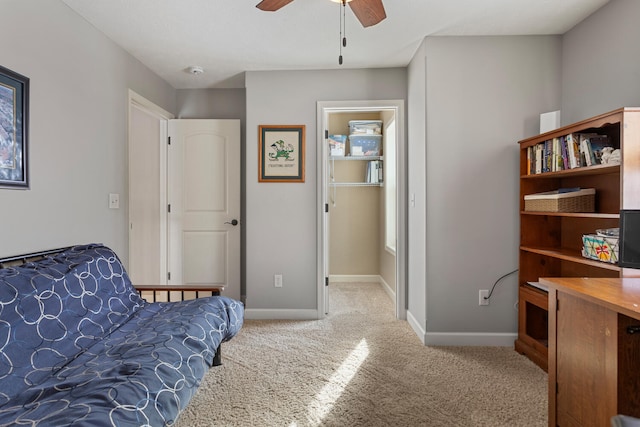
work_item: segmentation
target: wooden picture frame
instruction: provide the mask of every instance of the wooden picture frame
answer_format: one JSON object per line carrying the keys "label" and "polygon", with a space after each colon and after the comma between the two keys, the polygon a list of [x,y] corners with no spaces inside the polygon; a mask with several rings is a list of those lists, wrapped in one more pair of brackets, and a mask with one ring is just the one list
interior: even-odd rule
{"label": "wooden picture frame", "polygon": [[29,189],[28,148],[28,114],[29,92],[29,79],[0,65],[0,188]]}
{"label": "wooden picture frame", "polygon": [[304,182],[305,176],[305,125],[259,125],[259,147],[258,174],[259,182]]}

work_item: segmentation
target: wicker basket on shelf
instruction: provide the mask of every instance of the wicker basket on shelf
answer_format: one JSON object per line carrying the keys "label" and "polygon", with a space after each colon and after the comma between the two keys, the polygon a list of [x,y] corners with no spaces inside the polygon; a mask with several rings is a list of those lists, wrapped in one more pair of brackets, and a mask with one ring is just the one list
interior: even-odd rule
{"label": "wicker basket on shelf", "polygon": [[525,211],[542,212],[563,212],[567,213],[576,212],[595,212],[595,189],[581,189],[576,191],[562,192],[558,190],[554,191],[533,194],[524,196],[525,206]]}

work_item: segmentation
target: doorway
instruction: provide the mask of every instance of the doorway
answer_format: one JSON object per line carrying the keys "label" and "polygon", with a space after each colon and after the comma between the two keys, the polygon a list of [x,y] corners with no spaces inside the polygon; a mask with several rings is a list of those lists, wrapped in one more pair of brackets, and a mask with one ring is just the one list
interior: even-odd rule
{"label": "doorway", "polygon": [[[343,271],[360,272],[370,269],[374,274],[353,274],[354,280],[380,281],[395,301],[395,314],[398,319],[406,319],[406,172],[404,126],[404,100],[388,100],[383,101],[339,101],[317,102],[317,113],[318,145],[318,202],[319,206],[318,231],[318,312],[321,317],[330,312],[329,297],[331,278],[344,281],[345,277],[334,275],[335,267]],[[351,120],[370,120],[382,122],[382,153],[368,152],[361,156],[349,156],[346,151],[344,156],[331,156],[328,138],[333,133],[349,133],[347,123]],[[368,239],[367,227],[375,227],[379,233],[372,234],[369,242],[359,246],[363,252],[356,262],[364,264],[353,269],[332,249],[332,239],[340,239],[346,229],[351,232],[361,224],[360,237]],[[384,182],[371,182],[369,176],[371,167],[382,167],[384,171]],[[374,225],[368,226],[363,222],[358,221],[357,216],[364,217]],[[358,250],[346,248],[345,254]],[[337,267],[343,260],[347,264]],[[345,226],[346,220],[352,223]]]}
{"label": "doorway", "polygon": [[[131,91],[129,97],[128,166],[129,174],[129,263],[127,269],[133,282],[138,285],[187,285],[224,287],[224,294],[240,300],[240,120],[224,119],[208,119],[174,120],[172,115]],[[171,298],[192,297],[196,293],[181,292],[172,292]]]}

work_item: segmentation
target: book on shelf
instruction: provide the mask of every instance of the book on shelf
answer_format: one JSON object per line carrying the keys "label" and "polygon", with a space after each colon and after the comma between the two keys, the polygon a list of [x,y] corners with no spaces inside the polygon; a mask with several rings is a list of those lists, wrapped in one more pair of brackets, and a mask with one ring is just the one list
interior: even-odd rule
{"label": "book on shelf", "polygon": [[562,136],[553,138],[537,144],[533,146],[527,147],[527,158],[526,171],[528,175],[559,171],[602,164],[602,159],[603,149],[607,147],[614,148],[611,143],[608,135],[601,135],[594,133],[573,133]]}
{"label": "book on shelf", "polygon": [[604,135],[594,135],[588,138],[589,149],[592,159],[593,164],[602,164],[602,159],[603,149],[607,147],[614,148],[608,136]]}
{"label": "book on shelf", "polygon": [[594,133],[585,133],[580,135],[581,146],[584,151],[584,157],[587,166],[602,164],[602,148],[609,147],[613,148],[608,136],[606,135],[601,135]]}
{"label": "book on shelf", "polygon": [[565,136],[562,136],[561,138],[560,136],[561,154],[562,166],[561,170],[565,170],[570,168],[569,165],[567,141]]}
{"label": "book on shelf", "polygon": [[589,140],[589,135],[581,134],[579,138],[580,140],[580,144],[581,158],[583,158],[584,166],[591,166],[593,159],[591,155]]}
{"label": "book on shelf", "polygon": [[544,156],[543,144],[538,144],[536,147],[536,164],[535,173],[537,174],[542,173],[543,169],[543,154]]}
{"label": "book on shelf", "polygon": [[551,172],[552,170],[552,140],[548,140],[544,142],[544,157],[543,172]]}
{"label": "book on shelf", "polygon": [[365,182],[368,183],[377,184],[382,182],[383,171],[382,170],[382,162],[379,160],[372,160],[367,163]]}
{"label": "book on shelf", "polygon": [[556,171],[560,171],[565,169],[564,164],[564,160],[562,148],[562,138],[558,137],[559,138],[554,138],[554,143],[556,147],[555,156],[555,161]]}
{"label": "book on shelf", "polygon": [[569,167],[571,169],[579,167],[579,149],[577,139],[574,134],[568,134],[566,137],[568,152]]}

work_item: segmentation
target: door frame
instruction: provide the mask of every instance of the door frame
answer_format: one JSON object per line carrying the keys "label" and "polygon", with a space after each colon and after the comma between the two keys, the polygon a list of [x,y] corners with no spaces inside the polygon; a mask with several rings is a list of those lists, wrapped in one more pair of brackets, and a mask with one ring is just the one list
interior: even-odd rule
{"label": "door frame", "polygon": [[[130,148],[132,143],[132,109],[137,108],[152,116],[158,120],[160,127],[160,140],[158,141],[160,182],[159,189],[160,190],[159,199],[160,224],[163,225],[159,231],[160,235],[160,284],[167,284],[168,261],[167,248],[167,205],[167,160],[168,121],[175,118],[174,114],[167,111],[130,89],[129,88],[128,93],[127,136],[127,181],[130,186],[130,167],[131,169]],[[132,221],[130,209],[132,202],[130,198],[130,191],[128,191],[128,210],[127,214],[128,222],[128,247],[129,255],[127,258],[128,265],[131,261],[132,244],[131,237]]]}
{"label": "door frame", "polygon": [[327,128],[329,113],[354,111],[359,112],[389,110],[395,112],[396,126],[396,175],[397,189],[396,212],[396,283],[395,314],[397,319],[406,320],[407,312],[407,188],[408,176],[407,171],[404,106],[405,100],[373,100],[369,101],[317,101],[317,210],[318,214],[317,223],[317,309],[319,318],[324,318],[328,310],[328,280],[329,276],[328,265],[328,213],[326,207],[329,203],[328,146],[324,133]]}

